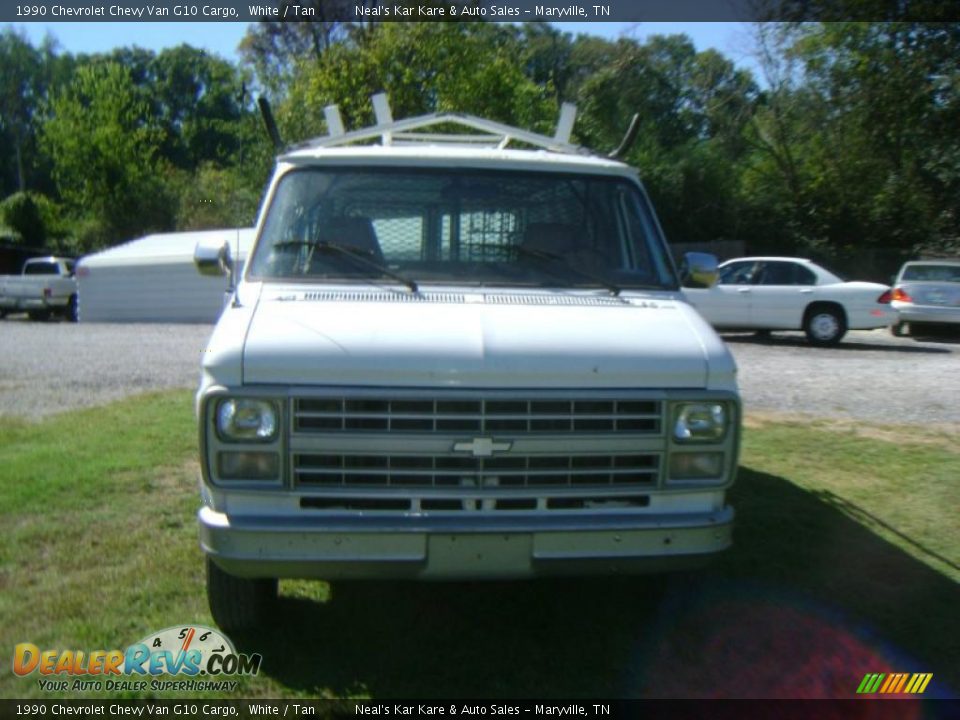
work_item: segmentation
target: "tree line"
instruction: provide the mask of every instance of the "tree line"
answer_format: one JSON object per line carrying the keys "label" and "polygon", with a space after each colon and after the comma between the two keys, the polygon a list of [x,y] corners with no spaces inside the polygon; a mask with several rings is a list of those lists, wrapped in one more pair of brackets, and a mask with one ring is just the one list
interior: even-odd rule
{"label": "tree line", "polygon": [[568,33],[546,23],[349,23],[332,16],[315,23],[260,22],[250,26],[235,64],[185,44],[156,53],[131,46],[93,55],[59,52],[52,39],[35,46],[10,27],[0,32],[0,218],[0,234],[10,241],[78,254],[110,246],[150,232],[251,225],[275,154],[256,113],[255,95],[269,96],[284,140],[295,141],[326,133],[322,107],[336,102],[349,129],[373,122],[369,95],[386,90],[397,118],[443,110],[460,111],[551,134],[563,101],[579,105],[573,140],[605,154],[618,145],[634,113],[640,113],[641,132],[624,160],[639,168],[670,242],[743,241],[751,251],[828,258],[848,267],[880,252],[883,273],[911,255],[960,253],[960,25],[947,23],[779,23],[754,26],[757,75],[712,49],[698,52],[687,35],[608,39]]}

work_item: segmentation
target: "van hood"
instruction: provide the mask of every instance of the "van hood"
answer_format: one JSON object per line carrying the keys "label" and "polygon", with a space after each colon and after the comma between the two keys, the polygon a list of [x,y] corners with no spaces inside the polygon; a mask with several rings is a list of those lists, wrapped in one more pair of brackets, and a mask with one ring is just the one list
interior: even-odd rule
{"label": "van hood", "polygon": [[733,374],[733,362],[723,345],[689,306],[675,299],[617,298],[608,296],[562,293],[510,294],[410,293],[395,291],[285,291],[264,289],[249,324],[243,351],[243,384],[324,385],[412,387],[633,388],[707,388],[712,357]]}

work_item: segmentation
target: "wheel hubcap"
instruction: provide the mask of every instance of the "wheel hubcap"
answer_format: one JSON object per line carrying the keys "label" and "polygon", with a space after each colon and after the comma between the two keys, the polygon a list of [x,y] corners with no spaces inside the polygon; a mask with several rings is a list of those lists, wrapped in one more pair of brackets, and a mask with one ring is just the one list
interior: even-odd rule
{"label": "wheel hubcap", "polygon": [[812,319],[811,328],[813,335],[820,340],[828,340],[834,337],[839,331],[839,323],[834,315],[827,313],[817,315]]}

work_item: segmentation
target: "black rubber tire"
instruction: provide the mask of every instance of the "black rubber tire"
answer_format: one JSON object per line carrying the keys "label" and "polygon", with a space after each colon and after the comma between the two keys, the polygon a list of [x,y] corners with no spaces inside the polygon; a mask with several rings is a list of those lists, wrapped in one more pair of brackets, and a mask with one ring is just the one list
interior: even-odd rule
{"label": "black rubber tire", "polygon": [[65,316],[67,320],[74,323],[78,322],[79,316],[79,308],[77,295],[72,295],[69,300],[65,312]]}
{"label": "black rubber tire", "polygon": [[847,332],[847,326],[845,314],[840,306],[825,304],[821,305],[810,305],[804,317],[803,328],[809,343],[819,346],[830,346],[838,344]]}
{"label": "black rubber tire", "polygon": [[226,631],[242,631],[260,627],[270,622],[277,595],[278,583],[277,579],[249,579],[236,577],[225,572],[208,557],[206,561],[207,571],[207,591],[209,607],[214,620],[219,627]]}
{"label": "black rubber tire", "polygon": [[904,337],[909,335],[909,325],[905,322],[899,321],[890,326],[890,331],[893,336],[898,337]]}
{"label": "black rubber tire", "polygon": [[51,316],[51,312],[48,310],[38,310],[36,311],[29,311],[28,316],[31,320],[36,321],[47,321]]}

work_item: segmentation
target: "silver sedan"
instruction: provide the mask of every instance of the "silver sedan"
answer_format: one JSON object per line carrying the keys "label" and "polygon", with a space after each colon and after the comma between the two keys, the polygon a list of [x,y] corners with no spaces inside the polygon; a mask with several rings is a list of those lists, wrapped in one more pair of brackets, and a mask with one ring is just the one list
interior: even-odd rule
{"label": "silver sedan", "polygon": [[960,260],[924,260],[908,262],[901,268],[894,285],[891,305],[898,315],[891,329],[893,335],[916,334],[925,327],[950,325],[960,330]]}

